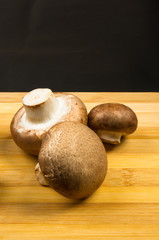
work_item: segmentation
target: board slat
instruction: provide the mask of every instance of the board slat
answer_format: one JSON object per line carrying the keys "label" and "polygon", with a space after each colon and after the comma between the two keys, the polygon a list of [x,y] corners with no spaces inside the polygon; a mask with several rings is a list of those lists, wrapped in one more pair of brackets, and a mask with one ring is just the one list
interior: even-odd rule
{"label": "board slat", "polygon": [[21,100],[25,93],[0,93],[0,239],[7,240],[36,239],[40,240],[49,239],[83,239],[87,240],[91,239],[124,240],[159,240],[159,124],[159,93],[155,92],[143,93],[107,93],[101,92],[87,93],[81,92],[71,93],[82,99],[86,105],[88,113],[95,105],[106,102],[119,102],[125,104],[130,107],[136,112],[139,122],[137,131],[123,139],[120,145],[116,146],[105,144],[108,158],[108,171],[107,176],[102,185],[93,195],[82,201],[68,199],[62,196],[49,187],[44,187],[40,186],[35,177],[34,168],[38,160],[37,157],[31,156],[19,149],[13,141],[10,132],[10,123],[14,114],[22,105]]}

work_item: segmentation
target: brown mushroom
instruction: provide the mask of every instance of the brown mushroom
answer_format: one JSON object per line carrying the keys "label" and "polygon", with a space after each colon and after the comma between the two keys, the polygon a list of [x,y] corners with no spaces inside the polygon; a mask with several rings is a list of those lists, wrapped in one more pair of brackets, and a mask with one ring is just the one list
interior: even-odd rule
{"label": "brown mushroom", "polygon": [[47,132],[43,140],[38,159],[40,167],[42,172],[42,176],[49,185],[51,187],[56,191],[66,197],[71,198],[78,199],[87,197],[90,195],[101,185],[105,178],[107,170],[107,158],[105,149],[103,144],[99,137],[92,130],[86,126],[78,122],[66,122],[58,123]]}
{"label": "brown mushroom", "polygon": [[12,120],[10,128],[12,136],[16,144],[25,151],[29,153],[34,155],[38,155],[40,148],[42,140],[46,132],[54,125],[59,122],[66,121],[78,121],[84,124],[87,124],[87,111],[85,106],[83,102],[77,97],[71,94],[63,93],[64,92],[58,93],[53,93],[50,89],[46,88],[40,88],[31,91],[23,97],[22,101],[23,105],[15,115]]}
{"label": "brown mushroom", "polygon": [[96,132],[103,142],[105,142],[113,144],[119,144],[122,136],[133,133],[136,130],[138,122],[136,115],[132,109],[125,105],[118,103],[104,103],[106,104],[101,104],[96,106],[89,112],[88,117],[88,126]]}

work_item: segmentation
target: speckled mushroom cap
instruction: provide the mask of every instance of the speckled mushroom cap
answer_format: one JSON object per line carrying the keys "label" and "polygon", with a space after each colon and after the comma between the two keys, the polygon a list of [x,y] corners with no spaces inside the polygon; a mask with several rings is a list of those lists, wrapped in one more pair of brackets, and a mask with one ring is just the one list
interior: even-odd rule
{"label": "speckled mushroom cap", "polygon": [[131,134],[132,133],[136,130],[138,122],[136,115],[132,109],[125,105],[118,103],[104,103],[106,104],[101,104],[96,106],[92,109],[91,110],[88,115],[88,126],[95,131],[103,131],[117,133],[121,133],[121,135]]}
{"label": "speckled mushroom cap", "polygon": [[43,140],[38,159],[41,170],[46,181],[54,190],[66,197],[77,199],[86,197],[93,193],[97,188],[101,185],[105,178],[107,169],[107,158],[105,148],[100,139],[91,129],[84,125],[78,122],[73,122],[72,121],[59,123],[51,128],[45,136]]}
{"label": "speckled mushroom cap", "polygon": [[[87,123],[87,110],[84,104],[78,97],[74,95],[61,92],[56,92],[58,93],[54,93],[54,97],[59,104],[56,111],[55,112],[51,117],[53,119],[47,121],[47,118],[44,123],[45,124],[36,122],[35,123],[33,118],[34,126],[32,123],[32,119],[30,123],[24,124],[24,121],[23,121],[26,116],[26,110],[25,106],[21,107],[17,112],[13,118],[11,122],[10,128],[12,136],[15,142],[20,148],[29,153],[34,155],[38,155],[41,145],[42,140],[46,132],[54,125],[58,122],[67,121],[78,121],[86,125]],[[43,108],[44,103],[43,102],[34,106],[28,106],[33,110],[35,109],[38,113],[38,108]],[[61,107],[64,102],[65,106],[65,109]],[[54,118],[55,115],[58,115],[58,118],[56,119],[57,116]],[[56,114],[57,110],[59,114]],[[53,92],[50,89],[51,93]],[[65,110],[67,107],[67,111]],[[45,111],[44,114],[45,116]]]}

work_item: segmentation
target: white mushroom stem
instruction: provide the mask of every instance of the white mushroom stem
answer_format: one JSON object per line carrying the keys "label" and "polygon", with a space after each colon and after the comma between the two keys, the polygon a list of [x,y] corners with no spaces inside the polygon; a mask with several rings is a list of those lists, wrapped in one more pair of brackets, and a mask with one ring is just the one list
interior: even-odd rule
{"label": "white mushroom stem", "polygon": [[42,173],[41,169],[39,165],[39,163],[37,163],[35,167],[35,174],[37,179],[41,185],[45,186],[49,186],[44,178],[43,174]]}
{"label": "white mushroom stem", "polygon": [[25,108],[26,116],[27,121],[39,123],[47,121],[49,121],[51,118],[56,109],[56,100],[54,95],[52,91],[51,90],[46,88],[42,89],[38,88],[40,89],[36,89],[30,92],[23,97],[22,101]]}
{"label": "white mushroom stem", "polygon": [[[60,120],[63,116],[68,114],[71,110],[71,100],[66,97],[60,96],[62,97],[55,97],[53,93],[50,89],[46,88],[42,89],[39,88],[32,91],[25,95],[22,100],[25,109],[24,113],[19,122],[18,125],[20,127],[26,130],[33,130],[31,129],[38,130],[43,130],[41,131],[48,129],[60,121]],[[22,131],[21,130],[19,127],[19,131]]]}
{"label": "white mushroom stem", "polygon": [[97,133],[97,134],[101,139],[104,143],[105,142],[113,144],[119,144],[121,139],[121,137],[123,134],[119,132],[106,131],[102,130],[98,130]]}

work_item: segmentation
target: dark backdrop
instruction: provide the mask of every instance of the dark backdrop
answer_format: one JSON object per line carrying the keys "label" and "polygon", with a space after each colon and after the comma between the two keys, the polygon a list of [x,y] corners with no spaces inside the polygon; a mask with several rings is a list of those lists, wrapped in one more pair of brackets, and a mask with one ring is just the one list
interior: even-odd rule
{"label": "dark backdrop", "polygon": [[27,91],[39,87],[48,87],[55,91],[159,91],[158,79],[159,81],[158,59],[159,53],[158,49],[159,39],[157,35],[158,31],[159,0],[61,0],[0,0],[0,91]]}

